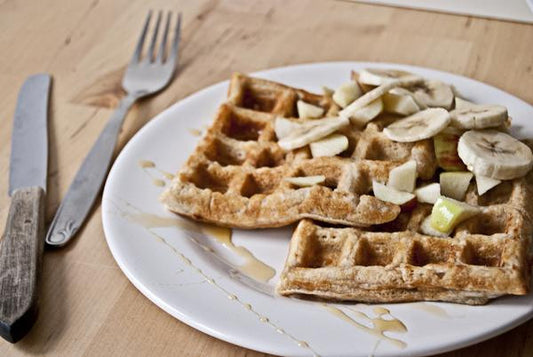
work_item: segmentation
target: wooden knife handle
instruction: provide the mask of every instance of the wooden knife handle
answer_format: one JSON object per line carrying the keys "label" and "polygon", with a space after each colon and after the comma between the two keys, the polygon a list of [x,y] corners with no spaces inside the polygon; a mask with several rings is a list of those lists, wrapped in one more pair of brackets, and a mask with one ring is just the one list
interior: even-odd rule
{"label": "wooden knife handle", "polygon": [[41,270],[44,241],[44,203],[45,193],[41,187],[30,187],[16,190],[12,195],[12,199],[4,234],[0,247],[0,336],[10,342],[14,343],[21,339],[31,328],[37,316],[37,303],[39,279]]}

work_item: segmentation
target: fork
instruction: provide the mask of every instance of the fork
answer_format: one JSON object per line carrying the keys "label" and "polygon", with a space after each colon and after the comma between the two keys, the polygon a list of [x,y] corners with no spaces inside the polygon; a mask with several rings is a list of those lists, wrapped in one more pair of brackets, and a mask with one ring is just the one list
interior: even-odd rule
{"label": "fork", "polygon": [[[172,13],[168,12],[157,54],[155,50],[163,12],[158,12],[154,31],[146,55],[142,59],[142,53],[153,11],[149,11],[135,50],[123,77],[122,86],[127,93],[113,114],[82,164],[58,209],[49,229],[45,240],[48,245],[55,246],[63,246],[73,237],[83,223],[95,201],[110,167],[119,132],[127,112],[138,99],[157,93],[168,85],[174,74],[178,57],[178,49],[180,40],[181,18],[181,13],[178,13],[174,36],[170,44],[167,44]],[[165,51],[168,45],[172,46],[166,57]]]}

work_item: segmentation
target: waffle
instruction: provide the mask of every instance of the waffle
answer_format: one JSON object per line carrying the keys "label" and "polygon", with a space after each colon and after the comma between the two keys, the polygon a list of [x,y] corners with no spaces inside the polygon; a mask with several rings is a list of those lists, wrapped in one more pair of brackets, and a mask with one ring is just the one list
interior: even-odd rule
{"label": "waffle", "polygon": [[523,295],[529,292],[530,269],[528,260],[533,230],[531,221],[533,208],[528,204],[533,198],[533,173],[529,173],[528,177],[505,182],[482,196],[478,196],[472,183],[467,194],[466,202],[482,206],[482,213],[458,225],[450,238],[439,238],[422,234],[420,230],[421,221],[431,213],[431,205],[419,204],[412,212],[402,212],[394,221],[368,229],[325,227],[308,220],[301,221],[293,234],[287,259],[277,287],[278,294],[287,295],[296,295],[338,300],[354,300],[371,303],[404,302],[423,300],[444,301],[476,305],[484,304],[490,299],[506,294]]}
{"label": "waffle", "polygon": [[[341,132],[349,138],[349,148],[339,157],[312,158],[308,148],[299,149],[286,153],[278,146],[273,126],[276,117],[281,116],[289,118],[297,116],[296,102],[300,99],[323,108],[329,116],[339,111],[330,96],[318,95],[270,81],[234,74],[230,83],[227,102],[221,105],[210,128],[169,187],[161,196],[161,200],[169,210],[195,219],[223,226],[242,228],[266,228],[283,226],[308,218],[333,224],[362,227],[393,221],[401,211],[399,206],[379,200],[370,195],[372,178],[385,182],[391,169],[410,159],[417,160],[419,178],[429,178],[433,176],[436,166],[432,141],[427,140],[416,143],[396,143],[387,139],[381,131],[386,123],[394,118],[381,118],[362,128],[346,128]],[[290,177],[309,176],[325,175],[325,184],[299,188],[283,179]]]}

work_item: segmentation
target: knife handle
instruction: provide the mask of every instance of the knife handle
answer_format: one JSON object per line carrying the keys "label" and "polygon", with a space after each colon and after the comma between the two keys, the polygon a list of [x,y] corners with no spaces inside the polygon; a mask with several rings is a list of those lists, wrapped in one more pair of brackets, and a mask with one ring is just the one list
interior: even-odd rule
{"label": "knife handle", "polygon": [[44,241],[44,221],[45,193],[41,187],[30,187],[15,190],[13,194],[4,234],[0,247],[0,336],[10,342],[14,343],[21,339],[31,328],[37,316],[37,305],[39,278],[41,270]]}
{"label": "knife handle", "polygon": [[119,106],[113,114],[83,162],[60,205],[48,230],[45,240],[47,245],[57,247],[63,246],[74,236],[83,223],[96,199],[108,172],[122,123],[129,109],[140,96],[130,94],[121,100]]}

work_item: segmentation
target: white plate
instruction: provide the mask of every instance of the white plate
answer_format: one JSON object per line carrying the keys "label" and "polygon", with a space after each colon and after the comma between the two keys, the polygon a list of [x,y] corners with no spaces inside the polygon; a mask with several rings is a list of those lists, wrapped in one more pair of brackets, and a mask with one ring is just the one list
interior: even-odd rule
{"label": "white plate", "polygon": [[[230,267],[242,263],[242,258],[210,237],[173,224],[180,219],[165,211],[157,200],[162,188],[152,184],[154,179],[164,179],[160,171],[176,172],[193,150],[200,137],[192,135],[191,129],[201,129],[210,123],[217,107],[225,98],[228,82],[223,82],[200,91],[170,107],[145,126],[124,148],[111,170],[103,195],[103,223],[108,245],[119,266],[134,285],[148,298],[171,315],[195,328],[220,339],[255,350],[285,356],[417,356],[439,353],[472,344],[499,334],[529,319],[533,312],[533,296],[499,298],[486,306],[474,307],[443,303],[419,303],[382,305],[407,327],[408,332],[388,332],[387,336],[406,342],[404,349],[361,328],[371,322],[349,309],[355,309],[374,317],[373,305],[335,305],[360,326],[337,317],[321,303],[291,299],[272,295],[272,291],[283,265],[292,228],[270,230],[234,231],[233,242],[238,246],[244,246],[260,260],[275,268],[277,275],[266,284],[247,279]],[[515,97],[488,85],[463,77],[433,70],[405,65],[352,62],[336,62],[292,66],[259,72],[255,75],[320,93],[322,84],[334,88],[349,78],[350,70],[371,67],[399,68],[453,84],[467,99],[482,103],[497,103],[507,106],[520,137],[533,137],[533,126],[527,122],[533,117],[533,107]],[[157,168],[141,169],[139,160],[152,160]]]}

